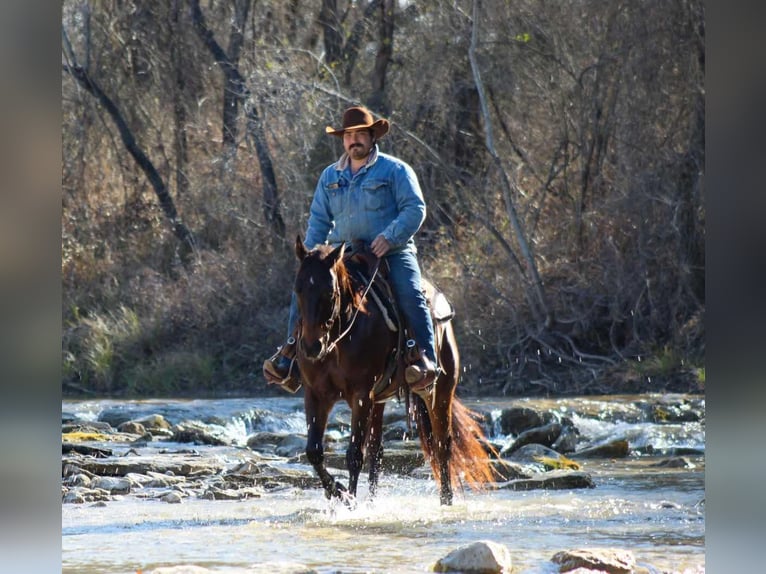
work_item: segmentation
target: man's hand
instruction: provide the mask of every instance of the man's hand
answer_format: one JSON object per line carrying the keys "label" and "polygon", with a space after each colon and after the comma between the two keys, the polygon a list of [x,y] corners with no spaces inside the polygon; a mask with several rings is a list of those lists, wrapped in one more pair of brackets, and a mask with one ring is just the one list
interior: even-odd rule
{"label": "man's hand", "polygon": [[391,245],[388,241],[383,235],[378,235],[373,241],[370,246],[372,251],[378,258],[382,258],[391,248]]}

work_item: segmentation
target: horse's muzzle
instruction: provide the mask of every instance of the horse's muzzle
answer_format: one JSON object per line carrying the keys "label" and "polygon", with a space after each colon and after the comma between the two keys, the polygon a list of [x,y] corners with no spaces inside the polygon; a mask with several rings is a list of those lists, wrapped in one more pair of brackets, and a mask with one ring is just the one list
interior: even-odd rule
{"label": "horse's muzzle", "polygon": [[316,362],[324,359],[327,354],[329,335],[327,333],[307,345],[306,339],[302,337],[299,341],[299,346],[302,353],[307,360],[311,362]]}

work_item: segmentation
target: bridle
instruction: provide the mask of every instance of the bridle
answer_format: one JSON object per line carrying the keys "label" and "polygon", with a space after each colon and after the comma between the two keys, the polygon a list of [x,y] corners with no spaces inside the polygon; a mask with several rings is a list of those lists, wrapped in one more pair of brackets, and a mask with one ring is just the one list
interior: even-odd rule
{"label": "bridle", "polygon": [[[333,340],[328,343],[331,331],[336,322],[340,325],[341,305],[342,296],[340,287],[333,289],[333,309],[329,318],[324,324],[322,329],[323,333],[319,338],[321,345],[321,349],[316,357],[311,357],[303,353],[305,358],[310,362],[319,362],[328,356],[335,348],[350,332],[354,325],[361,307],[361,302],[365,300],[374,282],[378,272],[380,264],[380,259],[377,259],[370,278],[360,299],[360,304],[356,306],[354,313],[346,328],[341,331]],[[302,330],[299,328],[298,347],[302,349]]]}

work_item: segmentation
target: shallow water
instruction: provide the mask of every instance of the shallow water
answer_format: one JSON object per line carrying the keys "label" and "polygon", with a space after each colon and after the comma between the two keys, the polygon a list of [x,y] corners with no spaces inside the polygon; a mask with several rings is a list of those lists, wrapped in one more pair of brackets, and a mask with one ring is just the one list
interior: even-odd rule
{"label": "shallow water", "polygon": [[[654,424],[633,416],[628,407],[636,402],[637,397],[610,397],[597,400],[523,401],[523,405],[575,414],[586,441],[598,442],[607,438],[630,437],[631,446],[653,446],[660,456],[634,456],[617,460],[580,460],[584,470],[592,475],[597,488],[566,491],[515,491],[457,492],[453,507],[440,507],[433,480],[382,474],[377,499],[368,501],[366,477],[360,478],[359,503],[354,510],[326,500],[321,491],[291,488],[242,501],[185,500],[181,505],[126,497],[103,506],[62,504],[62,572],[129,574],[165,565],[194,564],[222,572],[299,572],[309,568],[324,574],[335,572],[428,572],[434,562],[458,546],[479,540],[493,540],[510,548],[516,574],[546,574],[559,571],[550,559],[557,551],[591,546],[632,550],[639,563],[651,572],[705,572],[704,455],[687,456],[695,468],[658,468],[650,465],[668,457],[661,454],[681,447],[704,452],[704,422]],[[301,400],[288,398],[209,401],[64,402],[64,414],[94,420],[107,408],[123,408],[141,415],[159,411],[172,421],[207,420],[229,436],[244,439],[255,430],[276,429],[303,431]],[[465,401],[471,408],[497,414],[502,407],[522,402],[501,399],[494,401]],[[590,416],[615,407],[618,413],[608,422]],[[194,447],[220,449],[223,457],[236,465],[236,455],[224,447]],[[339,408],[334,418],[342,436],[344,410]]]}

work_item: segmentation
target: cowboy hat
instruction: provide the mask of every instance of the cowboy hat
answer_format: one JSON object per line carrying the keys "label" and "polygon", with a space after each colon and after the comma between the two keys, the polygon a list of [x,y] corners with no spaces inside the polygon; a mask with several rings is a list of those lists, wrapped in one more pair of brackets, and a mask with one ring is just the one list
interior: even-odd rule
{"label": "cowboy hat", "polygon": [[325,127],[327,134],[341,137],[346,130],[367,129],[371,129],[376,139],[380,139],[389,132],[389,123],[386,119],[381,119],[374,121],[371,112],[365,108],[355,106],[347,109],[344,113],[342,123],[343,128],[335,129],[330,126]]}

